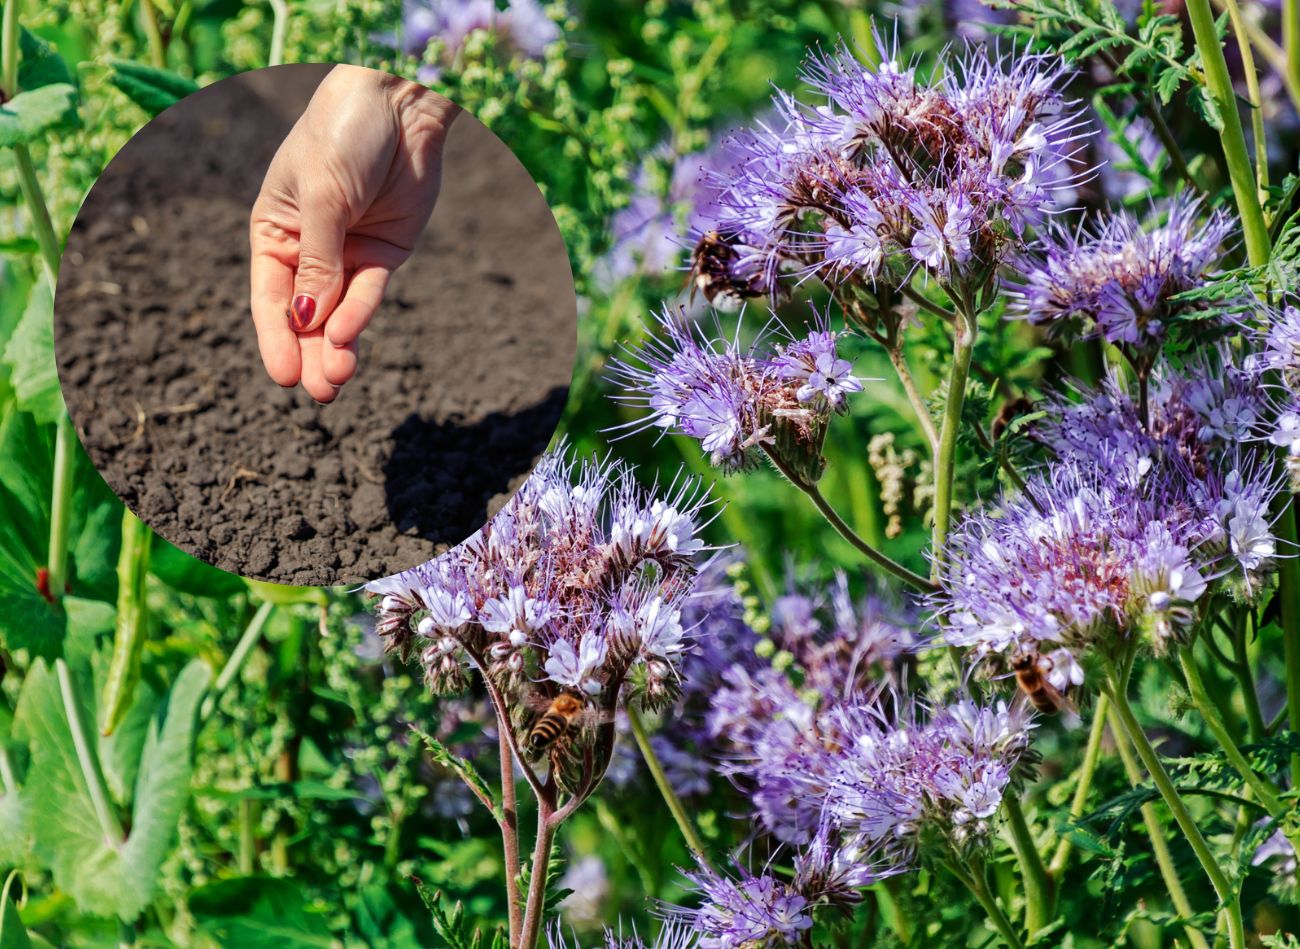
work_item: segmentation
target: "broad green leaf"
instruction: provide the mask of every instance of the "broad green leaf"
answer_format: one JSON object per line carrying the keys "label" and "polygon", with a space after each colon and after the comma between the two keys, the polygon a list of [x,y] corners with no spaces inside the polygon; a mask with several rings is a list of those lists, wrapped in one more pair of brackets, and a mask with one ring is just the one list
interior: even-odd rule
{"label": "broad green leaf", "polygon": [[176,73],[126,61],[114,61],[111,81],[134,102],[152,116],[157,115],[181,99],[199,89],[197,83]]}
{"label": "broad green leaf", "polygon": [[[171,687],[164,707],[150,721],[135,783],[129,834],[123,842],[106,839],[97,819],[86,778],[76,752],[57,677],[42,661],[32,665],[20,694],[15,726],[31,747],[31,765],[23,794],[29,806],[35,856],[49,869],[57,886],[66,891],[86,914],[134,920],[154,898],[159,867],[168,850],[188,794],[192,763],[192,744],[197,708],[209,680],[208,666],[196,659],[183,669]],[[93,690],[84,676],[72,676],[78,717],[89,736],[94,721]]]}
{"label": "broad green leaf", "polygon": [[[24,798],[19,787],[6,787],[0,794],[0,867],[24,864],[30,843],[30,838],[26,818],[26,808]],[[11,763],[13,755],[10,751]]]}
{"label": "broad green leaf", "polygon": [[324,589],[313,587],[301,587],[243,578],[250,591],[260,600],[278,605],[290,605],[300,603],[311,603],[324,606],[328,603],[328,595]]}
{"label": "broad green leaf", "polygon": [[16,872],[11,872],[0,890],[0,949],[28,949],[31,945],[24,925],[18,913],[16,903],[17,895],[22,889]]}
{"label": "broad green leaf", "polygon": [[[52,423],[62,415],[64,407],[53,349],[53,296],[47,281],[38,281],[32,289],[22,316],[4,350],[3,360],[10,368],[10,376],[19,407],[33,415],[39,424]],[[0,139],[3,135],[3,116],[0,108]]]}
{"label": "broad green leaf", "polygon": [[311,949],[336,946],[322,915],[308,911],[303,895],[296,884],[289,880],[258,877],[246,877],[221,881],[195,889],[189,894],[189,907],[204,934],[213,939],[218,946],[244,949]]}
{"label": "broad green leaf", "polygon": [[42,137],[48,130],[73,123],[76,118],[77,91],[73,85],[60,83],[41,87],[25,92],[21,92],[0,106],[0,147],[10,147],[35,141]]}
{"label": "broad green leaf", "polygon": [[150,572],[169,586],[178,591],[200,597],[228,598],[242,592],[246,589],[243,579],[238,576],[216,568],[178,549],[155,534],[151,553]]}
{"label": "broad green leaf", "polygon": [[[137,685],[132,703],[126,715],[111,736],[98,736],[98,751],[106,783],[112,796],[121,804],[127,804],[136,781],[142,753],[154,716],[163,698],[150,686],[148,677],[144,677]],[[96,694],[102,694],[105,662],[101,653],[96,656],[97,663],[95,689]]]}
{"label": "broad green leaf", "polygon": [[42,87],[57,84],[70,84],[75,85],[76,81],[72,72],[58,53],[54,46],[24,27],[20,27],[20,56],[18,78],[18,85],[21,90],[32,90]]}

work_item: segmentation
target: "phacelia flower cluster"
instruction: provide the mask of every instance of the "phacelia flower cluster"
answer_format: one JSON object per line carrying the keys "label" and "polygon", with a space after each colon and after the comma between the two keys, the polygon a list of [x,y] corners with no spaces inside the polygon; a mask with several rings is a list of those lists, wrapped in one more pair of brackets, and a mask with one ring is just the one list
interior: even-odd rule
{"label": "phacelia flower cluster", "polygon": [[1300,308],[1288,305],[1279,312],[1266,313],[1266,324],[1262,335],[1260,351],[1252,357],[1251,367],[1275,380],[1273,387],[1277,392],[1280,408],[1270,412],[1267,436],[1269,443],[1286,450],[1286,463],[1292,492],[1300,491]]}
{"label": "phacelia flower cluster", "polygon": [[549,453],[511,501],[476,535],[441,557],[400,574],[365,585],[379,600],[377,628],[390,650],[402,658],[417,657],[429,687],[435,694],[454,694],[467,688],[470,670],[481,672],[521,734],[562,694],[579,698],[586,714],[557,751],[598,741],[606,765],[613,741],[613,717],[621,694],[652,708],[662,707],[677,694],[678,665],[687,641],[680,613],[696,574],[695,556],[705,547],[697,535],[703,501],[689,484],[680,485],[659,496],[638,486],[629,469],[616,463],[572,465]]}
{"label": "phacelia flower cluster", "polygon": [[1050,227],[1041,235],[1033,254],[1018,261],[1024,282],[1012,293],[1012,312],[1056,330],[1066,326],[1151,357],[1165,339],[1172,320],[1195,308],[1174,298],[1202,284],[1234,227],[1233,219],[1221,209],[1206,217],[1200,199],[1177,198],[1160,213],[1162,223],[1148,227],[1128,212],[1109,215],[1090,231]]}
{"label": "phacelia flower cluster", "polygon": [[[700,935],[685,919],[669,919],[664,921],[656,937],[652,940],[644,939],[633,929],[630,935],[624,935],[621,926],[618,932],[606,928],[599,942],[589,943],[587,949],[697,949],[700,945]],[[546,935],[549,949],[585,949],[574,934],[567,938],[563,930],[563,926],[558,923],[548,928]]]}
{"label": "phacelia flower cluster", "polygon": [[824,464],[820,451],[830,417],[846,409],[848,396],[862,390],[862,380],[853,374],[852,364],[838,352],[842,334],[819,325],[806,336],[764,348],[763,341],[747,348],[735,340],[715,340],[684,319],[680,311],[664,310],[657,318],[661,331],[635,353],[635,362],[616,361],[612,368],[627,390],[620,400],[650,409],[647,425],[697,438],[713,464],[733,472],[751,466],[765,450],[812,483],[821,475]]}
{"label": "phacelia flower cluster", "polygon": [[1080,119],[1059,94],[1066,68],[1059,59],[1025,53],[997,59],[982,47],[970,47],[962,57],[948,57],[933,71],[938,81],[926,82],[893,51],[876,68],[865,65],[844,45],[832,54],[812,54],[801,78],[823,101],[810,107],[781,92],[774,99],[775,117],[732,141],[739,160],[731,171],[717,175],[719,214],[696,248],[695,284],[710,299],[735,299],[772,293],[782,273],[816,273],[832,283],[905,283],[919,266],[944,282],[980,284],[1019,241],[1027,225],[1040,220],[1054,208],[1056,190],[1072,187]]}

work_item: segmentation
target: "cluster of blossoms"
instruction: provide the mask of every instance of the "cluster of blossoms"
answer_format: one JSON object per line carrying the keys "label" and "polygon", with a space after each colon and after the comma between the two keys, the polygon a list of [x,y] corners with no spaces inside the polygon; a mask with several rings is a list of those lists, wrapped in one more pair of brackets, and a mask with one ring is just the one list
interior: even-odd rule
{"label": "cluster of blossoms", "polygon": [[1300,308],[1288,306],[1279,313],[1271,315],[1262,340],[1261,351],[1252,358],[1251,366],[1259,372],[1276,374],[1282,409],[1272,418],[1267,437],[1271,443],[1287,450],[1286,462],[1290,477],[1292,492],[1300,490]]}
{"label": "cluster of blossoms", "polygon": [[938,603],[949,644],[973,648],[977,655],[1035,656],[1052,685],[1062,690],[1083,681],[1078,659],[1091,648],[1115,656],[1144,633],[1158,650],[1187,640],[1206,595],[1222,588],[1239,598],[1254,599],[1264,587],[1278,551],[1271,527],[1270,506],[1279,489],[1268,465],[1253,448],[1268,408],[1254,376],[1220,354],[1191,361],[1181,372],[1157,365],[1145,421],[1137,398],[1113,380],[1076,402],[1058,399],[1035,431],[1057,459],[996,511],[971,514],[951,535]]}
{"label": "cluster of blossoms", "polygon": [[[926,710],[913,698],[888,690],[871,701],[852,700],[836,703],[823,712],[782,721],[799,753],[786,758],[780,780],[785,787],[789,809],[805,816],[791,842],[795,847],[791,879],[742,871],[734,879],[704,868],[688,875],[703,899],[699,908],[680,911],[701,934],[700,947],[798,946],[813,923],[812,912],[819,906],[849,907],[860,899],[860,889],[916,865],[924,848],[932,845],[950,854],[963,855],[988,840],[991,821],[1008,789],[1030,761],[1028,713],[1018,706],[981,707],[965,697],[947,706]],[[785,710],[768,709],[774,729]],[[770,749],[754,748],[754,756],[761,759]]]}
{"label": "cluster of blossoms", "polygon": [[714,465],[733,471],[749,467],[763,450],[774,455],[811,483],[821,476],[824,465],[820,452],[829,418],[846,408],[848,395],[862,390],[862,381],[853,375],[851,363],[839,355],[838,347],[842,334],[819,326],[802,338],[787,340],[765,351],[759,346],[743,347],[738,341],[715,340],[677,313],[666,310],[658,316],[663,335],[652,339],[638,353],[640,365],[616,360],[613,373],[625,383],[626,393],[620,399],[650,409],[649,425],[698,439]]}
{"label": "cluster of blossoms", "polygon": [[377,628],[388,649],[404,659],[416,656],[434,694],[455,694],[467,688],[469,668],[478,669],[519,728],[536,718],[561,692],[581,698],[597,725],[582,730],[579,741],[599,738],[605,766],[613,743],[613,714],[625,685],[632,698],[649,707],[661,707],[674,698],[686,634],[679,615],[696,575],[695,556],[705,547],[696,535],[702,503],[690,486],[680,486],[661,500],[637,485],[629,469],[617,464],[570,465],[552,453],[545,457],[515,497],[477,534],[440,558],[365,587],[380,599]]}
{"label": "cluster of blossoms", "polygon": [[1056,206],[1055,192],[1072,186],[1071,162],[1077,150],[1079,119],[1057,93],[1065,68],[1058,58],[1025,54],[1005,59],[992,58],[984,47],[971,47],[964,58],[939,63],[936,82],[926,83],[893,52],[877,67],[864,66],[846,46],[834,53],[813,55],[801,78],[825,100],[814,108],[779,93],[774,100],[775,118],[731,141],[738,160],[730,171],[717,175],[718,215],[698,245],[695,257],[696,284],[711,301],[771,294],[782,272],[816,273],[834,285],[850,279],[862,285],[905,283],[918,266],[944,281],[983,284],[1029,224],[1039,220]]}
{"label": "cluster of blossoms", "polygon": [[1048,227],[1038,240],[1034,255],[1019,262],[1025,280],[1012,294],[1012,312],[1055,329],[1067,324],[1151,359],[1165,339],[1171,320],[1193,307],[1176,301],[1178,295],[1200,286],[1219,255],[1221,245],[1234,229],[1234,221],[1226,212],[1216,211],[1203,221],[1201,200],[1180,197],[1164,208],[1162,224],[1145,229],[1137,218],[1126,213],[1110,215],[1091,231],[1072,231],[1060,226]]}

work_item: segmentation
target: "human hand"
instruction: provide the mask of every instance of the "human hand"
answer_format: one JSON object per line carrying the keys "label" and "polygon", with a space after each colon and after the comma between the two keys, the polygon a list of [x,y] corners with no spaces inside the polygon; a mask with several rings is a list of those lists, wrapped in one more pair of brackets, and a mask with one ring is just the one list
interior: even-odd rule
{"label": "human hand", "polygon": [[327,76],[273,158],[250,216],[251,306],[262,359],[270,377],[283,387],[300,383],[317,402],[331,402],[357,369],[357,340],[380,304],[391,273],[407,259],[435,206],[441,179],[442,152],[447,130],[460,110],[453,102],[414,83],[362,67],[336,66]]}

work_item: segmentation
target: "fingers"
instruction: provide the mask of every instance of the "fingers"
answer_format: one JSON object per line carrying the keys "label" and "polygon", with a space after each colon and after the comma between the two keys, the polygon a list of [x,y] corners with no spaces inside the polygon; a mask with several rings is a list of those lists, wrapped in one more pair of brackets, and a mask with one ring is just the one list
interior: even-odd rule
{"label": "fingers", "polygon": [[261,357],[268,374],[279,386],[290,387],[298,383],[301,373],[301,351],[298,339],[286,320],[285,312],[293,287],[293,269],[266,251],[258,235],[254,233],[250,274],[250,301]]}
{"label": "fingers", "polygon": [[390,276],[390,270],[382,266],[369,264],[357,268],[348,284],[343,298],[335,308],[325,325],[327,344],[340,348],[354,343],[365,329],[382,301]]}
{"label": "fingers", "polygon": [[344,276],[343,250],[347,225],[346,211],[341,203],[331,198],[305,198],[300,209],[300,230],[297,267],[290,305],[289,320],[290,328],[299,334],[316,330],[329,318],[343,290]]}
{"label": "fingers", "polygon": [[331,383],[325,374],[323,366],[323,353],[328,347],[324,340],[322,331],[318,328],[305,334],[299,334],[297,338],[301,348],[302,369],[301,382],[303,387],[312,398],[319,403],[330,403],[338,396],[339,386]]}
{"label": "fingers", "polygon": [[341,347],[335,346],[326,339],[321,348],[321,363],[323,375],[326,381],[336,387],[340,387],[352,379],[356,372],[358,364],[356,340]]}

